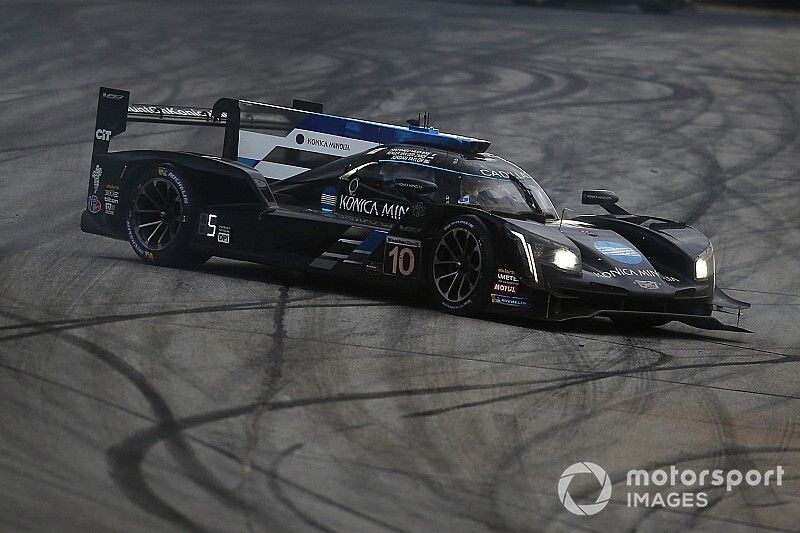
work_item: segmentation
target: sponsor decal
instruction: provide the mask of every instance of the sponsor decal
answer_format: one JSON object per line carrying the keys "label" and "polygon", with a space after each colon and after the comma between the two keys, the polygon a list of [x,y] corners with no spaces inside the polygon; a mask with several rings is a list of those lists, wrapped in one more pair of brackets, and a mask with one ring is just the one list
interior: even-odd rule
{"label": "sponsor decal", "polygon": [[96,195],[99,187],[101,177],[103,172],[102,167],[98,164],[92,172],[91,175],[93,182],[93,190]]}
{"label": "sponsor decal", "polygon": [[453,310],[458,310],[467,307],[472,304],[473,298],[468,298],[468,299],[459,303],[452,303],[445,301],[440,302],[445,308]]}
{"label": "sponsor decal", "polygon": [[387,235],[386,238],[386,244],[396,244],[413,247],[421,247],[421,241],[419,240],[402,237]]}
{"label": "sponsor decal", "polygon": [[497,280],[507,283],[513,283],[515,284],[520,282],[514,271],[507,269],[501,268],[497,270]]}
{"label": "sponsor decal", "polygon": [[102,129],[97,129],[95,134],[95,138],[98,140],[107,141],[111,141],[110,140],[112,133],[110,130]]}
{"label": "sponsor decal", "polygon": [[309,146],[319,147],[343,151],[351,151],[351,147],[348,143],[333,141],[311,137],[305,137],[301,134],[297,134],[296,140],[299,144],[303,144],[303,142]]}
{"label": "sponsor decal", "polygon": [[105,92],[103,92],[102,95],[103,98],[114,100],[119,100],[124,98],[124,95],[120,94]]}
{"label": "sponsor decal", "polygon": [[421,218],[425,216],[426,212],[425,205],[420,202],[415,204],[412,208],[412,215],[416,218]]}
{"label": "sponsor decal", "polygon": [[470,203],[470,199],[469,195],[465,195],[458,199],[457,203],[461,205],[465,205]]}
{"label": "sponsor decal", "polygon": [[497,304],[515,307],[524,308],[530,308],[531,304],[528,298],[495,294],[491,294],[491,302]]}
{"label": "sponsor decal", "polygon": [[412,148],[402,148],[399,147],[390,149],[386,153],[386,157],[391,160],[399,160],[408,162],[429,164],[433,162],[436,154],[427,150]]}
{"label": "sponsor decal", "polygon": [[115,215],[116,207],[119,202],[119,188],[115,185],[110,184],[105,187],[104,194],[103,202],[105,215]]}
{"label": "sponsor decal", "polygon": [[[619,277],[633,276],[654,278],[658,278],[671,283],[679,282],[680,280],[671,276],[663,275],[657,271],[652,269],[636,269],[616,267],[608,271],[594,272],[594,275],[601,278],[609,279]],[[646,282],[639,280],[635,282],[639,285],[639,281]]]}
{"label": "sponsor decal", "polygon": [[624,244],[612,241],[601,241],[603,240],[593,242],[593,247],[604,255],[618,262],[632,265],[642,263],[643,257],[639,252]]}
{"label": "sponsor decal", "polygon": [[510,173],[505,171],[495,170],[484,169],[480,169],[480,173],[486,177],[501,178],[510,179]]}
{"label": "sponsor decal", "polygon": [[496,280],[493,285],[492,290],[494,293],[507,294],[517,294],[519,284],[519,280],[514,271],[503,268],[497,269]]}
{"label": "sponsor decal", "polygon": [[658,282],[647,280],[634,280],[635,284],[644,289],[651,290],[656,290],[660,288],[660,284]]}
{"label": "sponsor decal", "polygon": [[418,190],[422,190],[423,188],[422,184],[408,182],[406,181],[396,181],[395,184],[397,187],[404,188],[408,188]]}
{"label": "sponsor decal", "polygon": [[183,108],[179,108],[170,106],[164,107],[134,105],[128,107],[128,113],[142,113],[168,115],[177,116],[194,117],[210,119],[210,111],[201,109]]}
{"label": "sponsor decal", "polygon": [[587,229],[581,229],[580,231],[586,235],[592,237],[597,237],[600,235],[599,234],[591,230]]}
{"label": "sponsor decal", "polygon": [[[675,509],[702,509],[708,507],[711,501],[709,491],[732,493],[742,487],[756,488],[763,487],[772,494],[776,492],[775,487],[782,487],[786,469],[780,465],[764,470],[753,468],[746,471],[739,470],[679,468],[675,465],[652,470],[640,469],[631,469],[627,471],[625,478],[614,483],[603,467],[588,461],[581,461],[566,468],[559,478],[556,489],[560,500],[567,511],[577,516],[590,516],[600,513],[608,504],[615,489],[626,491],[625,503],[628,508]],[[593,503],[577,504],[569,491],[571,483],[576,476],[587,476],[594,479],[599,487],[599,492]],[[724,493],[716,498],[725,498]]]}
{"label": "sponsor decal", "polygon": [[365,199],[352,196],[339,196],[338,210],[344,211],[381,218],[401,219],[409,209],[409,207],[387,202],[380,200]]}
{"label": "sponsor decal", "polygon": [[321,210],[328,213],[333,212],[336,205],[336,188],[332,186],[328,186],[322,191],[321,198]]}
{"label": "sponsor decal", "polygon": [[378,262],[374,261],[367,261],[364,265],[364,269],[369,273],[378,274],[382,273],[382,264]]}
{"label": "sponsor decal", "polygon": [[355,194],[359,186],[359,181],[357,177],[355,177],[349,181],[348,186],[348,191],[351,196]]}
{"label": "sponsor decal", "polygon": [[610,194],[597,193],[589,192],[588,191],[583,193],[583,198],[587,200],[598,200],[604,202],[610,201],[612,197]]}
{"label": "sponsor decal", "polygon": [[91,213],[96,214],[100,212],[102,208],[101,202],[96,195],[89,195],[87,202],[87,210]]}
{"label": "sponsor decal", "polygon": [[518,286],[515,284],[506,284],[499,282],[495,282],[493,286],[492,290],[498,293],[511,294],[516,294]]}
{"label": "sponsor decal", "polygon": [[638,276],[655,278],[659,278],[660,274],[656,270],[648,269],[635,269],[615,267],[615,268],[608,271],[598,272],[593,273],[598,277],[605,278],[614,278],[624,276]]}

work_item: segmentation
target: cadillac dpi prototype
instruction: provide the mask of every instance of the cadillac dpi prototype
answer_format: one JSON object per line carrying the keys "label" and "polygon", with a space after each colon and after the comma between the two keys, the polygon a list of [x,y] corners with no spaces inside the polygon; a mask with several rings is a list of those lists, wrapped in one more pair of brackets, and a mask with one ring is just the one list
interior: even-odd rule
{"label": "cadillac dpi prototype", "polygon": [[[750,305],[731,298],[716,287],[713,246],[706,236],[686,224],[655,217],[631,214],[617,205],[618,196],[606,190],[583,191],[582,202],[601,206],[608,214],[562,218],[545,192],[529,174],[509,161],[486,152],[490,142],[441,132],[413,120],[405,127],[322,114],[322,105],[296,100],[292,108],[222,97],[211,109],[129,103],[129,91],[100,88],[87,205],[80,223],[84,232],[127,240],[144,262],[173,267],[196,267],[214,256],[250,261],[282,268],[427,290],[440,309],[463,316],[499,311],[552,321],[605,316],[625,325],[654,326],[676,321],[704,329],[748,331],[712,318],[712,311],[739,312]],[[109,152],[110,139],[124,132],[128,122],[198,125],[225,128],[221,156],[172,151],[142,150]]]}

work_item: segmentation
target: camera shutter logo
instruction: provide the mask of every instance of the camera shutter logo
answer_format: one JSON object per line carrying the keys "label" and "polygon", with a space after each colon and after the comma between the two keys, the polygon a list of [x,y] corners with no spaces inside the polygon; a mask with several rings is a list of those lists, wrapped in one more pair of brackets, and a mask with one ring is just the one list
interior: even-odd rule
{"label": "camera shutter logo", "polygon": [[[594,463],[588,462],[579,462],[570,466],[563,472],[558,484],[558,494],[561,501],[565,508],[573,514],[586,516],[596,514],[606,507],[611,497],[612,487],[610,479],[608,475],[603,468]],[[573,478],[578,474],[593,474],[602,487],[599,495],[594,504],[586,504],[580,505],[575,503],[568,491],[569,486]]]}

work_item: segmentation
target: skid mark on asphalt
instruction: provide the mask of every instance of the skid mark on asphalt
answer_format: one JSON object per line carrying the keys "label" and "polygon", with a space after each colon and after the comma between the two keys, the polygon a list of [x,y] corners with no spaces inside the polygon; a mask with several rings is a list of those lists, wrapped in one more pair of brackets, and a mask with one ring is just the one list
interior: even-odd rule
{"label": "skid mark on asphalt", "polygon": [[[186,428],[260,411],[289,409],[313,405],[408,396],[435,395],[475,390],[483,390],[551,383],[556,384],[492,399],[486,402],[502,401],[540,392],[554,388],[561,388],[615,376],[638,377],[627,374],[649,370],[658,371],[719,366],[749,365],[784,362],[794,359],[783,357],[766,361],[742,361],[723,363],[680,365],[669,367],[658,367],[665,361],[663,353],[661,358],[653,363],[637,368],[611,372],[583,373],[572,370],[552,369],[571,372],[568,376],[551,379],[526,380],[500,383],[383,391],[368,393],[341,394],[318,398],[312,398],[280,402],[258,402],[193,417],[175,420],[169,411],[163,412],[165,405],[153,397],[154,391],[147,389],[135,374],[133,378],[155,403],[154,410],[162,411],[159,417],[160,423],[149,430],[133,435],[109,453],[111,458],[120,453],[128,459],[120,463],[119,457],[111,460],[126,473],[124,478],[139,480],[129,489],[140,501],[145,494],[146,506],[160,515],[171,516],[173,520],[181,520],[180,513],[164,510],[163,505],[150,501],[156,497],[143,481],[140,464],[149,449],[162,440],[172,441]],[[75,340],[81,348],[96,352],[97,347],[63,332],[54,333]],[[439,412],[410,413],[407,417],[430,416]],[[458,409],[472,406],[470,403],[438,410],[443,413],[454,408]],[[137,466],[131,473],[131,457]],[[606,340],[613,345],[624,344]],[[638,345],[636,349],[647,349]],[[109,355],[101,350],[99,354]]]}
{"label": "skid mark on asphalt", "polygon": [[298,443],[293,445],[279,453],[272,462],[269,468],[269,474],[265,474],[270,490],[277,499],[307,526],[313,528],[314,530],[332,533],[334,530],[313,519],[313,517],[302,511],[285,493],[276,476],[276,473],[282,461],[290,456],[297,450],[303,447]]}
{"label": "skid mark on asphalt", "polygon": [[[282,286],[279,290],[279,295],[274,317],[274,331],[272,337],[272,344],[266,356],[266,360],[262,378],[261,389],[256,402],[266,405],[279,390],[278,383],[281,377],[284,354],[284,341],[286,333],[284,322],[289,290],[289,286]],[[242,496],[243,508],[249,531],[255,531],[255,525],[248,507],[244,502],[244,495],[246,491],[248,479],[252,470],[252,459],[259,441],[259,425],[265,412],[265,408],[261,407],[254,411],[250,419],[245,421],[245,430],[246,446],[241,462],[241,467],[242,476],[237,490]]]}
{"label": "skid mark on asphalt", "polygon": [[[27,329],[35,328],[35,331],[9,335],[0,337],[0,342],[2,342],[68,330],[128,321],[162,317],[223,312],[263,310],[276,308],[276,302],[259,301],[201,307],[138,313],[105,315],[70,319],[63,319],[44,321],[30,321],[20,324],[0,326],[0,331]],[[381,307],[395,305],[390,303],[352,302],[344,303],[327,303],[287,305],[291,309],[316,308]]]}
{"label": "skid mark on asphalt", "polygon": [[[167,403],[143,375],[135,368],[109,351],[90,341],[65,332],[57,332],[60,338],[104,363],[127,380],[145,397],[158,420],[158,425],[165,433],[165,441],[167,447],[177,460],[194,469],[197,480],[208,488],[215,487],[209,478],[204,478],[205,471],[178,432],[174,431],[174,417]],[[113,448],[108,452],[109,475],[132,502],[148,512],[183,527],[196,530],[203,529],[189,518],[164,501],[144,482],[138,459],[120,448]],[[26,317],[2,311],[3,316],[16,320],[24,321]]]}

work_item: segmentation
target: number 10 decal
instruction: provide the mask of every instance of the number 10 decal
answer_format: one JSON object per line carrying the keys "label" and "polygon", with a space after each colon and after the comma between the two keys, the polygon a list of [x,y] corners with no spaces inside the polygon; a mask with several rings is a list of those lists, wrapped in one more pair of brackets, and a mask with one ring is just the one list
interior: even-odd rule
{"label": "number 10 decal", "polygon": [[384,274],[408,277],[416,276],[419,260],[421,242],[417,240],[388,236],[387,235],[386,242],[384,264]]}

